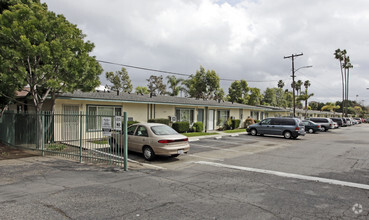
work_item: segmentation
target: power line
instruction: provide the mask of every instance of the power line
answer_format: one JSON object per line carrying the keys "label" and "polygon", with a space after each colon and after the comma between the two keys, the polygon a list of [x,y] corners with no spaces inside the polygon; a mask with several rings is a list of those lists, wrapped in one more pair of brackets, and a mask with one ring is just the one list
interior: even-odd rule
{"label": "power line", "polygon": [[[193,74],[187,74],[175,72],[170,71],[160,70],[144,67],[130,65],[117,63],[111,62],[109,61],[97,60],[98,62],[112,65],[116,65],[125,67],[137,69],[150,71],[155,72],[163,73],[168,74],[177,75],[190,77]],[[251,81],[245,80],[248,82],[275,82],[275,80],[271,80],[263,81],[262,80],[258,81]],[[237,81],[234,79],[220,78],[220,80],[227,81],[232,81],[230,82]]]}

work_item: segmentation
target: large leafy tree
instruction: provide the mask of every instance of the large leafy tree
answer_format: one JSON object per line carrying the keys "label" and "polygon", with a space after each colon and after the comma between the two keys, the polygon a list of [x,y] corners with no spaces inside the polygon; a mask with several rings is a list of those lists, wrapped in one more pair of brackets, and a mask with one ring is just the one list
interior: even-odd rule
{"label": "large leafy tree", "polygon": [[106,72],[106,79],[113,85],[108,86],[110,89],[119,91],[128,92],[128,93],[132,92],[133,87],[129,76],[127,71],[124,67],[119,71],[114,72],[116,73],[110,72]]}
{"label": "large leafy tree", "polygon": [[264,96],[263,103],[264,105],[277,106],[277,98],[276,93],[274,88],[266,88],[266,90],[264,92]]}
{"label": "large leafy tree", "polygon": [[19,88],[28,85],[30,88],[30,92],[36,112],[40,112],[46,99],[50,96],[55,100],[55,95],[61,92],[71,92],[78,89],[85,91],[90,91],[100,84],[99,77],[102,71],[101,67],[94,57],[89,55],[94,47],[93,43],[84,40],[85,36],[75,25],[68,22],[63,15],[58,15],[48,10],[47,5],[36,1],[29,0],[24,3],[19,3],[11,6],[0,15],[0,75],[1,89],[6,85],[14,85]]}
{"label": "large leafy tree", "polygon": [[248,86],[247,82],[244,80],[235,80],[230,86],[228,90],[228,101],[233,102],[231,103],[235,102],[239,103],[246,104],[249,102],[249,93],[250,89]]}
{"label": "large leafy tree", "polygon": [[191,75],[188,80],[185,81],[184,84],[187,88],[187,93],[191,96],[189,97],[208,99],[213,99],[215,95],[215,93],[219,90],[220,86],[220,79],[216,72],[213,70],[209,70],[205,71],[205,69],[201,66],[200,65],[200,70],[196,71],[196,75]]}
{"label": "large leafy tree", "polygon": [[159,76],[151,75],[149,79],[147,79],[148,83],[148,87],[149,93],[154,94],[165,95],[166,93],[166,86],[163,82],[163,76]]}
{"label": "large leafy tree", "polygon": [[250,92],[249,99],[247,104],[252,105],[260,105],[263,98],[263,95],[261,93],[259,88],[250,88]]}

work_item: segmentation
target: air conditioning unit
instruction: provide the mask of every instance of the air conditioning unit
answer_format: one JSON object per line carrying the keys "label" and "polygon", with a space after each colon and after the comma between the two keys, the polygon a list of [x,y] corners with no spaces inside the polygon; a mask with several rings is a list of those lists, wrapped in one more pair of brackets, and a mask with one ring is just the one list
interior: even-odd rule
{"label": "air conditioning unit", "polygon": [[172,122],[176,122],[177,121],[176,116],[169,116],[170,121]]}

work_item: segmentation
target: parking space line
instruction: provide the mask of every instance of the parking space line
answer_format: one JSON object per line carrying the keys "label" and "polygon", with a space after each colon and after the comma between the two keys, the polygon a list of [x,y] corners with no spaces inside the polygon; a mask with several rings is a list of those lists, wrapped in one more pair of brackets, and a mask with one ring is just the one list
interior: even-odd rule
{"label": "parking space line", "polygon": [[225,168],[233,169],[251,172],[267,174],[283,177],[305,180],[317,182],[326,183],[334,185],[344,186],[349,187],[362,189],[369,190],[369,185],[362,184],[337,180],[310,176],[289,173],[276,171],[260,169],[240,166],[230,165],[218,163],[206,161],[197,161],[196,164],[206,165]]}
{"label": "parking space line", "polygon": [[231,149],[218,147],[206,146],[202,144],[200,145],[201,144],[196,144],[196,147],[204,148],[208,148],[218,150],[222,150],[232,152],[239,152],[241,151]]}
{"label": "parking space line", "polygon": [[[213,158],[205,157],[197,155],[192,154],[188,154],[187,156],[201,158],[202,159],[213,160],[220,161],[224,161],[224,159]],[[190,163],[192,163],[191,161]]]}

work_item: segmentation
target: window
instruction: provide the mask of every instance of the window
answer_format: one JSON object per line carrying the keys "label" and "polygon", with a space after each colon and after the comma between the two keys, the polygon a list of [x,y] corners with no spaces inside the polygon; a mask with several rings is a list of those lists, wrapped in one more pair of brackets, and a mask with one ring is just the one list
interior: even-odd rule
{"label": "window", "polygon": [[261,124],[262,125],[269,125],[271,123],[271,119],[266,119],[262,121]]}
{"label": "window", "polygon": [[133,125],[127,128],[127,134],[130,135],[134,135],[137,125]]}
{"label": "window", "polygon": [[139,126],[137,129],[136,136],[139,136],[148,137],[148,133],[146,127],[142,126]]}
{"label": "window", "polygon": [[155,134],[160,136],[161,135],[173,135],[178,134],[175,130],[170,127],[165,125],[166,126],[162,125],[164,126],[158,125],[160,126],[152,126],[151,129],[153,132]]}
{"label": "window", "polygon": [[193,123],[194,119],[194,110],[192,109],[176,109],[176,115],[177,121],[186,121],[190,123],[191,124]]}
{"label": "window", "polygon": [[197,120],[199,122],[203,122],[204,124],[204,110],[202,109],[198,109]]}
{"label": "window", "polygon": [[101,130],[101,117],[111,116],[112,120],[112,129],[113,127],[114,120],[113,116],[121,116],[122,114],[122,107],[110,106],[98,106],[88,105],[87,108],[87,130],[90,131],[97,130]]}
{"label": "window", "polygon": [[224,125],[224,123],[228,120],[229,116],[229,110],[218,110],[217,113],[217,125],[222,125],[220,126]]}
{"label": "window", "polygon": [[255,119],[259,120],[259,112],[255,111],[251,111],[251,116],[254,120]]}

